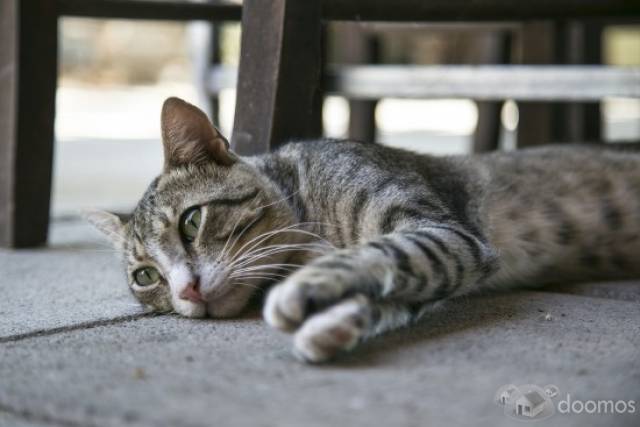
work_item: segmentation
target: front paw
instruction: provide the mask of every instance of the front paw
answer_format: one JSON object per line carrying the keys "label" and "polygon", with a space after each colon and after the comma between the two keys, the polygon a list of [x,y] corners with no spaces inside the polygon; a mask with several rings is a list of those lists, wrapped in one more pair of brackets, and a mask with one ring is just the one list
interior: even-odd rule
{"label": "front paw", "polygon": [[309,318],[296,333],[294,337],[294,353],[297,357],[306,362],[317,363],[324,362],[345,351],[351,350],[364,337],[372,322],[371,309],[366,297],[359,295],[331,307],[324,311]]}
{"label": "front paw", "polygon": [[345,294],[350,285],[352,278],[347,272],[340,270],[321,268],[310,265],[293,274],[282,283],[274,287],[269,294],[264,305],[263,314],[268,324],[281,330],[289,332],[298,329],[308,316],[339,301]]}

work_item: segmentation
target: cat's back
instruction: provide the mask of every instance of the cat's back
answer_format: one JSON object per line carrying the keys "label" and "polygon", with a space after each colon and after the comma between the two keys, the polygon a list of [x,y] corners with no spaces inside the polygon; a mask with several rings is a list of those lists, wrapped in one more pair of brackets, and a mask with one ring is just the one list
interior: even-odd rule
{"label": "cat's back", "polygon": [[438,158],[431,156],[380,144],[344,139],[321,139],[315,140],[288,143],[278,150],[279,155],[287,157],[294,157],[304,161],[317,163],[330,167],[342,167],[349,168],[353,161],[363,165],[373,165],[391,168],[413,166],[420,167],[421,164],[433,162]]}
{"label": "cat's back", "polygon": [[477,165],[483,169],[487,179],[483,209],[489,241],[503,253],[501,261],[505,267],[494,279],[497,283],[525,279],[550,281],[557,278],[613,277],[626,274],[637,274],[637,255],[640,251],[640,153],[634,150],[635,146],[615,146],[565,145],[523,150],[511,153],[495,153],[477,157]]}
{"label": "cat's back", "polygon": [[640,144],[570,144],[566,145],[553,145],[507,152],[498,152],[477,156],[477,161],[480,165],[489,168],[494,179],[502,179],[508,181],[516,181],[520,178],[529,179],[535,177],[539,178],[567,175],[578,177],[596,176],[602,178],[607,178],[607,174],[617,174],[622,173],[628,176],[640,174],[640,170],[636,170],[640,162]]}
{"label": "cat's back", "polygon": [[473,172],[466,163],[454,156],[434,156],[379,144],[349,140],[323,139],[319,140],[289,143],[279,149],[276,155],[277,159],[286,159],[299,165],[309,177],[326,182],[343,185],[343,189],[357,188],[365,183],[372,184],[384,178],[393,178],[397,183],[414,188],[420,188],[430,183],[439,186],[448,180],[459,184],[459,178],[469,172]]}
{"label": "cat's back", "polygon": [[349,181],[370,178],[374,175],[390,174],[403,182],[420,181],[421,185],[434,185],[443,186],[447,180],[459,185],[465,181],[477,185],[490,192],[510,190],[526,193],[530,190],[536,192],[543,186],[546,191],[553,190],[551,194],[562,193],[578,187],[606,194],[610,187],[625,181],[627,185],[640,185],[640,144],[588,144],[551,145],[508,152],[495,152],[481,155],[433,156],[373,143],[344,140],[319,140],[289,143],[278,150],[277,158],[288,160],[299,165],[312,176],[337,178],[349,186]]}

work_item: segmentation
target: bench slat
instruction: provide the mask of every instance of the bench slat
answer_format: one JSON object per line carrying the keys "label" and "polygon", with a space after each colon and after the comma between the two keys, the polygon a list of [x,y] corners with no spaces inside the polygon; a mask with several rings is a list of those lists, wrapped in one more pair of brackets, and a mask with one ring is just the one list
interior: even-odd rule
{"label": "bench slat", "polygon": [[[345,66],[329,68],[326,77],[327,92],[339,94],[351,99],[409,98],[416,99],[441,98],[466,98],[489,101],[509,99],[524,101],[595,101],[608,97],[623,97],[640,98],[640,67],[577,66],[413,66],[376,65],[372,66]],[[237,78],[235,67],[216,67],[209,76],[208,89],[213,92],[235,87]]]}
{"label": "bench slat", "polygon": [[329,73],[329,88],[352,98],[378,98],[392,96],[406,98],[435,98],[439,97],[468,98],[480,100],[491,100],[510,99],[534,101],[550,101],[554,100],[577,101],[599,100],[605,97],[640,97],[640,68],[630,68],[598,66],[378,66],[354,66],[335,70]]}

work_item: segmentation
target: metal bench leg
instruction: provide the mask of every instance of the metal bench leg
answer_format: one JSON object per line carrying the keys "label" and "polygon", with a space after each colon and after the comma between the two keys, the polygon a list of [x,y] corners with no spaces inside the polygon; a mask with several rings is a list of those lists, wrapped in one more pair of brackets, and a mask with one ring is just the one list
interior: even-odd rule
{"label": "metal bench leg", "polygon": [[321,109],[323,92],[321,86],[322,61],[321,0],[245,0],[243,4],[243,26],[234,129],[231,144],[237,152],[244,155],[265,152],[290,140],[317,137],[322,133]]}
{"label": "metal bench leg", "polygon": [[0,176],[0,245],[6,247],[30,247],[46,243],[49,219],[54,133],[55,96],[57,76],[57,25],[56,2],[45,0],[22,1],[18,0],[5,0],[0,3],[0,95]]}

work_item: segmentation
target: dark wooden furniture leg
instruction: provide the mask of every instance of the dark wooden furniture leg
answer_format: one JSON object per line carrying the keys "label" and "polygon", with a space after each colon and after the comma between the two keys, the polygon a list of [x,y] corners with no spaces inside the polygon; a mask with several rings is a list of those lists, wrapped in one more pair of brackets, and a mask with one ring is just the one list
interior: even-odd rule
{"label": "dark wooden furniture leg", "polygon": [[[220,24],[215,22],[211,24],[211,29],[208,64],[210,68],[217,66],[221,64],[221,28]],[[212,123],[219,125],[220,121],[219,112],[220,105],[219,100],[219,95],[217,92],[209,95],[209,104]]]}
{"label": "dark wooden furniture leg", "polygon": [[[339,63],[344,64],[375,64],[379,62],[379,41],[377,36],[364,31],[353,24],[346,24],[339,28],[338,41],[341,45],[340,50],[343,58],[339,58]],[[375,112],[378,100],[349,100],[349,108],[350,112],[349,119],[348,136],[350,139],[368,142],[376,142],[376,128]]]}
{"label": "dark wooden furniture leg", "polygon": [[499,149],[499,144],[501,132],[501,113],[503,102],[482,101],[476,102],[478,112],[477,125],[473,137],[472,151],[475,153],[481,153],[493,151]]}
{"label": "dark wooden furniture leg", "polygon": [[[520,114],[518,130],[518,148],[555,142],[595,142],[601,140],[601,120],[600,103],[520,103],[518,106]],[[525,24],[522,34],[522,62],[529,64],[540,64],[549,63],[578,65],[583,64],[601,65],[601,43],[602,25],[593,23],[569,22],[561,24],[541,23]]]}
{"label": "dark wooden furniture leg", "polygon": [[[603,26],[597,23],[571,22],[563,26],[562,43],[562,49],[560,53],[563,57],[563,63],[574,65],[602,65],[602,34]],[[601,129],[601,105],[598,101],[591,103],[568,103],[562,106],[562,113],[556,125],[562,141],[581,142],[596,142],[602,140]]]}
{"label": "dark wooden furniture leg", "polygon": [[[554,115],[558,111],[554,103],[540,102],[518,102],[519,117],[516,144],[518,148],[548,144],[554,141]],[[551,64],[555,62],[556,52],[555,40],[556,28],[552,22],[532,22],[523,25],[520,36],[521,62],[525,64]]]}
{"label": "dark wooden furniture leg", "polygon": [[321,87],[322,61],[321,0],[245,0],[243,4],[243,25],[234,128],[231,145],[240,154],[246,155],[265,152],[292,139],[320,137],[322,130],[321,112],[323,91]]}
{"label": "dark wooden furniture leg", "polygon": [[18,0],[3,0],[0,4],[0,173],[0,245],[6,247],[29,247],[46,243],[48,228],[54,135],[54,119],[57,72],[57,23],[56,2],[45,0],[22,1]]}
{"label": "dark wooden furniture leg", "polygon": [[[477,126],[473,138],[473,153],[479,153],[493,151],[499,148],[499,143],[501,131],[501,110],[504,102],[481,101],[477,102],[478,114]],[[511,35],[506,31],[496,31],[487,38],[481,47],[483,51],[483,61],[492,64],[509,64],[511,55]]]}

